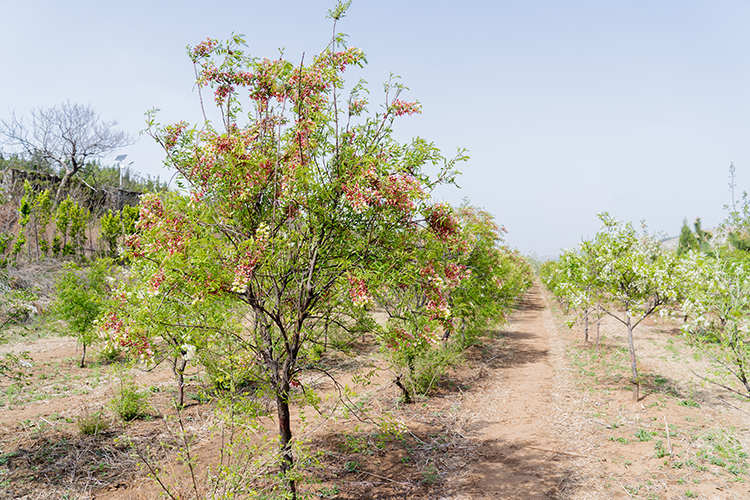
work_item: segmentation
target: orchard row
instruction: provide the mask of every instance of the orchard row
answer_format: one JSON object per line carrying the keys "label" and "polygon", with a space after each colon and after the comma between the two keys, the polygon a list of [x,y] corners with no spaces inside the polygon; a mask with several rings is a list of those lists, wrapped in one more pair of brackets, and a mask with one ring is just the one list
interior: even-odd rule
{"label": "orchard row", "polygon": [[742,212],[734,210],[720,229],[724,237],[717,236],[711,245],[711,235],[696,224],[696,235],[685,225],[677,249],[668,249],[652,235],[638,233],[632,225],[616,221],[607,214],[601,214],[602,227],[593,239],[582,242],[578,248],[565,251],[557,261],[546,263],[541,270],[543,281],[561,303],[575,312],[582,321],[587,342],[589,321],[600,322],[603,316],[608,315],[618,320],[627,331],[631,366],[634,402],[638,400],[640,383],[633,330],[647,317],[655,313],[670,315],[682,322],[682,331],[714,361],[718,369],[716,373],[705,375],[704,379],[750,398],[750,259],[745,243],[750,226],[749,207],[745,201]]}

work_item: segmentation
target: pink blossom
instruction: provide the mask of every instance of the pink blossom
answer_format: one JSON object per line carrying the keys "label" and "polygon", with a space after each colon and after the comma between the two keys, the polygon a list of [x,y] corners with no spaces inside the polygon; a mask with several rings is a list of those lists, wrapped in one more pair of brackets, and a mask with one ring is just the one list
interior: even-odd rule
{"label": "pink blossom", "polygon": [[417,102],[411,103],[396,99],[391,103],[390,110],[393,112],[395,116],[410,115],[417,114],[421,113],[421,104]]}
{"label": "pink blossom", "polygon": [[351,275],[347,276],[350,285],[349,292],[353,304],[357,307],[362,307],[372,303],[373,299],[370,294],[366,282],[362,279]]}

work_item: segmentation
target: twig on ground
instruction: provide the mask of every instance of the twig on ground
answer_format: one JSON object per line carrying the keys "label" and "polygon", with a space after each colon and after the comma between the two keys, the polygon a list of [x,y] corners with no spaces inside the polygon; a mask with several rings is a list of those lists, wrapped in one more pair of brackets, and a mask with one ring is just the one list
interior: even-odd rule
{"label": "twig on ground", "polygon": [[[725,485],[725,486],[729,491],[729,486],[721,475],[713,471],[710,471],[711,473],[720,478]],[[734,493],[730,491],[730,492],[735,499],[737,498],[735,494]]]}
{"label": "twig on ground", "polygon": [[628,495],[632,498],[634,498],[633,496],[622,483],[618,481],[618,483]]}

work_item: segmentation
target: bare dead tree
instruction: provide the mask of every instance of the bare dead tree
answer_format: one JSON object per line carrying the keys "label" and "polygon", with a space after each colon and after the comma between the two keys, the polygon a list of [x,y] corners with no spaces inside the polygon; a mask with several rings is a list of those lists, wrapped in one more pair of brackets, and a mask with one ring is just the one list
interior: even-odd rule
{"label": "bare dead tree", "polygon": [[43,107],[32,109],[29,118],[19,117],[12,113],[10,120],[0,120],[0,135],[4,136],[4,143],[16,147],[20,147],[28,156],[40,158],[59,168],[61,179],[54,202],[58,203],[71,177],[77,174],[90,160],[101,157],[113,151],[132,143],[131,138],[124,132],[116,129],[117,121],[102,121],[93,107],[67,101],[62,104],[47,108]]}

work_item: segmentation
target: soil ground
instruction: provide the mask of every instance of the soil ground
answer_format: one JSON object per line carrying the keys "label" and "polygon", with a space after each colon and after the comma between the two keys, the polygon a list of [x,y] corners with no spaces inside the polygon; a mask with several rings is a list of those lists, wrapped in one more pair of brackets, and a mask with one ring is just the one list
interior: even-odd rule
{"label": "soil ground", "polygon": [[[322,403],[324,418],[309,408],[294,416],[309,449],[301,491],[312,498],[437,499],[445,500],[494,499],[749,499],[750,402],[714,386],[703,385],[697,375],[711,372],[711,362],[684,342],[677,325],[668,320],[648,321],[634,332],[643,382],[640,401],[630,402],[629,363],[623,328],[612,319],[602,320],[598,343],[593,322],[590,342],[582,341],[581,325],[566,326],[570,320],[537,284],[523,299],[503,329],[469,350],[464,364],[442,380],[432,396],[405,406],[401,401],[391,373],[381,372],[346,409],[336,397]],[[180,445],[171,403],[173,383],[169,367],[131,372],[140,386],[148,390],[152,406],[149,418],[124,425],[115,420],[107,406],[124,374],[118,366],[92,362],[84,369],[76,368],[79,353],[74,340],[36,331],[32,337],[0,347],[5,352],[29,351],[34,367],[28,385],[0,381],[0,498],[143,499],[157,497],[161,489],[148,475],[142,459],[147,455],[165,483],[190,492],[193,480],[175,456],[174,445]],[[217,463],[220,447],[213,405],[200,397],[201,373],[190,372],[189,405],[181,417],[197,463],[196,485],[202,489],[206,463]],[[93,437],[80,434],[76,423],[101,410],[110,427]],[[274,423],[267,419],[246,446],[260,446],[265,428],[273,433]],[[335,391],[324,379],[307,378],[302,382],[328,394]],[[377,353],[368,352],[350,366],[376,364]],[[340,377],[354,387],[352,369],[342,366]],[[357,418],[359,409],[367,409],[366,417]]]}

